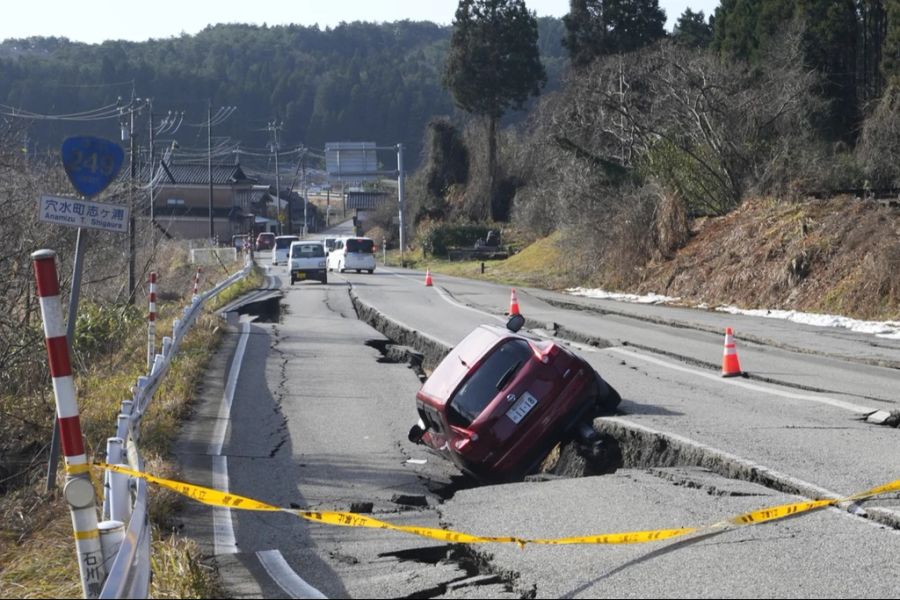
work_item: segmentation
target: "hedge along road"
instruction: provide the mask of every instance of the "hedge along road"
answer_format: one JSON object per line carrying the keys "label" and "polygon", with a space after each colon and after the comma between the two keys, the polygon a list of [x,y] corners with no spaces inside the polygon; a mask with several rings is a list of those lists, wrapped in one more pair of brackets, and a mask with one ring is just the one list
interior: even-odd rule
{"label": "hedge along road", "polygon": [[[478,570],[452,563],[432,566],[448,549],[396,533],[308,525],[288,515],[232,512],[234,546],[218,557],[232,594],[279,595],[380,596],[437,595],[459,585],[453,595],[495,596],[510,588],[512,594],[657,597],[676,595],[791,595],[802,594],[896,595],[897,583],[886,567],[899,536],[834,510],[811,516],[698,541],[635,547],[595,547],[534,549],[472,548],[461,556],[464,563],[475,553],[490,552],[494,558]],[[359,295],[451,344],[488,317],[444,300],[438,292],[380,270],[373,275],[332,276],[332,286],[304,283],[287,292],[287,311],[280,324],[251,324],[223,447],[230,491],[280,505],[345,510],[354,502],[372,502],[377,517],[405,524],[437,525],[436,510],[395,511],[394,494],[425,494],[433,506],[439,501],[427,490],[451,475],[448,466],[405,441],[406,430],[415,416],[412,399],[420,382],[406,366],[376,362],[380,354],[364,342],[381,337],[356,319],[342,280],[351,281]],[[544,537],[703,525],[750,510],[793,499],[765,488],[690,469],[659,468],[649,472],[624,469],[614,476],[466,489],[438,507],[445,525],[477,534]],[[741,414],[744,395],[706,380],[698,385],[689,373],[625,363],[614,352],[584,352],[624,395],[627,418],[659,419],[659,423],[684,422],[687,429],[711,426],[694,418],[692,404],[699,396],[731,407],[737,415],[715,421],[717,427],[751,428],[753,419]],[[181,450],[188,480],[207,485],[212,482],[210,444],[220,412],[226,374],[240,336],[235,333],[231,352],[222,352],[211,370],[197,417],[189,424]],[[212,510],[191,505],[185,517],[186,530],[214,547]],[[892,478],[884,471],[852,492]],[[491,570],[505,574],[488,588],[473,585],[493,581]],[[836,560],[837,555],[857,558],[851,566]],[[404,463],[409,458],[428,461],[424,466]],[[807,418],[800,409],[788,419]],[[660,402],[663,388],[669,401]]]}

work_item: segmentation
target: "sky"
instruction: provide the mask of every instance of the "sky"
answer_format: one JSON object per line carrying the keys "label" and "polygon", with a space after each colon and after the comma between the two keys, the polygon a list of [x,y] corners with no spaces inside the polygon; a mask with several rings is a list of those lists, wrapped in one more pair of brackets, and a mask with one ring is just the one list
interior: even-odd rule
{"label": "sky", "polygon": [[[293,23],[305,25],[334,26],[343,21],[367,21],[426,20],[450,25],[458,0],[251,0],[225,0],[200,2],[181,0],[158,0],[131,4],[62,0],[6,0],[0,22],[0,40],[36,36],[56,36],[89,43],[100,43],[109,39],[124,39],[134,41],[177,36],[183,33],[194,34],[211,24],[229,22],[277,25]],[[668,18],[667,29],[671,30],[673,24],[687,7],[710,16],[720,0],[659,0]],[[568,12],[569,0],[526,0],[526,5],[540,16],[560,17]]]}

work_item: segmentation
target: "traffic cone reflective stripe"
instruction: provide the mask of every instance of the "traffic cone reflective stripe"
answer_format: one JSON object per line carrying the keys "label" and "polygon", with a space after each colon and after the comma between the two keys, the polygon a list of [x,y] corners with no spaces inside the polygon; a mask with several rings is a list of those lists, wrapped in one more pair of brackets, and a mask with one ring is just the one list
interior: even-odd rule
{"label": "traffic cone reflective stripe", "polygon": [[515,289],[514,287],[511,291],[509,314],[511,316],[520,314],[520,310]]}
{"label": "traffic cone reflective stripe", "polygon": [[728,327],[726,330],[722,369],[722,377],[740,376],[742,373],[737,354],[732,328]]}
{"label": "traffic cone reflective stripe", "polygon": [[426,269],[425,286],[429,287],[433,286],[432,278],[430,273],[430,269]]}

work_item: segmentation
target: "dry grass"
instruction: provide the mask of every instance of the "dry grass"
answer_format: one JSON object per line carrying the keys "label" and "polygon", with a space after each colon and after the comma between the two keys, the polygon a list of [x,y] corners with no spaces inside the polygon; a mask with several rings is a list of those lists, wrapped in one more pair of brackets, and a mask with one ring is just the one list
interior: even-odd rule
{"label": "dry grass", "polygon": [[[571,263],[567,259],[567,255],[561,251],[558,244],[559,234],[554,234],[546,238],[538,239],[506,260],[484,261],[485,271],[481,272],[482,261],[448,261],[431,257],[423,258],[420,251],[406,253],[405,258],[408,267],[420,269],[430,268],[432,272],[511,285],[541,287],[549,289],[561,289],[570,285],[573,279]],[[400,261],[398,253],[388,253],[389,264],[396,264]]]}
{"label": "dry grass", "polygon": [[732,304],[747,308],[780,308],[825,313],[834,312],[861,319],[897,320],[900,315],[900,210],[883,208],[874,203],[844,197],[825,201],[813,200],[795,203],[761,199],[748,202],[728,216],[707,220],[695,233],[692,240],[673,259],[653,262],[644,269],[642,281],[636,292],[653,292],[680,297],[688,303]]}
{"label": "dry grass", "polygon": [[[42,395],[29,399],[0,397],[0,412],[15,412],[19,426],[13,430],[33,456],[23,455],[23,466],[6,493],[0,499],[0,598],[79,597],[81,590],[68,509],[58,492],[45,493],[46,442],[49,438],[53,412],[53,392],[45,389]],[[194,398],[194,390],[220,340],[217,318],[209,313],[202,315],[182,345],[168,375],[143,420],[141,450],[150,471],[169,477],[178,475],[174,466],[165,459]],[[76,374],[81,420],[90,459],[103,459],[106,438],[113,432],[120,402],[130,396],[130,388],[146,368],[146,323],[124,330],[113,354],[95,362],[88,371]],[[154,488],[150,498],[150,513],[154,528],[154,577],[152,594],[156,597],[211,597],[221,593],[212,570],[201,558],[196,545],[171,533],[174,514],[182,499]],[[172,291],[158,303],[158,341],[168,331],[186,299]],[[175,255],[161,279],[189,293],[193,268],[179,255]],[[203,282],[205,287],[222,278],[216,273]],[[262,277],[257,271],[253,279],[257,285]],[[243,290],[254,282],[241,284]],[[62,483],[61,471],[56,481]]]}

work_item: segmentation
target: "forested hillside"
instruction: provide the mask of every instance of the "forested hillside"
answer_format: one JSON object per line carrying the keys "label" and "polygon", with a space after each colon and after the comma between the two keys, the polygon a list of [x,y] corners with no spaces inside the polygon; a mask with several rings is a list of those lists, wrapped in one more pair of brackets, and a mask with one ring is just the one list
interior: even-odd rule
{"label": "forested hillside", "polygon": [[[288,26],[214,25],[196,34],[144,42],[110,41],[95,46],[57,38],[33,38],[0,42],[0,103],[5,114],[16,108],[44,114],[75,113],[135,97],[153,99],[154,112],[187,111],[185,123],[203,123],[208,105],[239,107],[235,115],[215,131],[215,135],[228,135],[246,145],[260,147],[268,142],[265,124],[274,118],[285,122],[281,138],[286,146],[302,143],[314,149],[331,140],[370,140],[383,144],[406,143],[412,162],[418,159],[425,122],[434,115],[453,115],[454,109],[451,97],[440,83],[451,28],[427,22],[401,22],[378,24],[354,22],[331,28]],[[118,122],[39,122],[29,129],[30,144],[55,150],[60,140],[68,134],[97,132],[114,138],[118,133]],[[559,19],[541,18],[541,54],[547,66],[551,87],[556,87],[565,62],[560,40],[563,30]],[[184,128],[180,142],[205,145],[205,130]]]}

